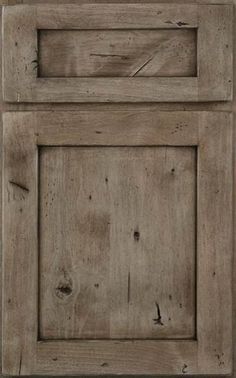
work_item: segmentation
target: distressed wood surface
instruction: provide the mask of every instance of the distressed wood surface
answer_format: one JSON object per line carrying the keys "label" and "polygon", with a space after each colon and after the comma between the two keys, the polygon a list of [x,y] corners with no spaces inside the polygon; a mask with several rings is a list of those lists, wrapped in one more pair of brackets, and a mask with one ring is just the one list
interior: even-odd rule
{"label": "distressed wood surface", "polygon": [[193,338],[195,334],[195,266],[196,150],[190,147],[48,147],[42,147],[40,155],[40,295],[40,338],[45,339],[81,339],[118,338],[122,339],[155,338]]}
{"label": "distressed wood surface", "polygon": [[[207,103],[174,103],[170,104],[166,103],[146,104],[135,104],[131,105],[121,104],[116,104],[115,109],[125,109],[134,110],[141,109],[149,111],[154,109],[159,110],[210,110],[219,111],[232,109],[235,113],[235,99],[232,103],[228,102],[222,103],[217,102]],[[106,110],[114,110],[114,105],[110,104],[72,104],[40,103],[36,104],[28,103],[17,104],[3,103],[1,93],[0,94],[1,101],[0,106],[1,111],[14,110],[80,110],[78,109],[87,110],[97,110],[103,112]],[[78,4],[81,0],[36,0],[2,0],[0,3],[3,5],[11,4],[9,5],[17,4],[31,4],[39,3],[44,4],[50,3],[55,5],[61,3],[74,3]],[[188,4],[192,2],[196,3],[196,1],[182,0],[162,0],[162,3],[180,3],[178,2]],[[210,1],[206,0],[207,3],[231,3],[231,0],[214,0]],[[233,283],[234,291],[234,330],[235,328],[235,278]],[[59,359],[57,363],[60,364],[61,369],[63,366],[63,353],[62,355],[62,359]],[[119,0],[120,3],[127,3],[134,0]],[[101,2],[100,0],[86,0],[86,3],[91,2]],[[236,42],[236,37],[234,40],[234,56],[236,50],[235,46]],[[117,0],[108,0],[109,3],[117,2]],[[156,0],[148,0],[148,2],[159,2]],[[236,343],[234,343],[234,356],[236,348],[235,347]],[[235,271],[235,259],[233,269]],[[233,141],[235,147],[235,137]],[[163,354],[161,358],[166,358]],[[105,366],[103,372],[106,373]],[[1,39],[0,41],[0,50],[1,48]],[[234,372],[231,376],[235,376]],[[106,0],[101,1],[106,3]],[[201,0],[200,3],[205,2]],[[137,3],[140,0],[136,0]],[[0,66],[0,72],[1,70],[1,64]]]}
{"label": "distressed wood surface", "polygon": [[99,31],[43,30],[39,31],[39,77],[73,77],[92,76],[96,77],[103,76],[170,76],[196,76],[196,53],[197,49],[196,30],[139,30],[131,31],[121,30],[113,31],[109,30],[103,31]]}
{"label": "distressed wood surface", "polygon": [[[3,332],[2,336],[3,350],[3,371],[9,371],[11,375],[23,375],[30,371],[30,364],[34,365],[35,351],[37,336],[37,314],[36,310],[37,302],[37,190],[37,164],[36,147],[32,142],[32,134],[27,127],[23,130],[24,126],[16,113],[11,119],[14,123],[8,122],[8,116],[4,117],[4,122],[7,126],[4,131],[3,178],[3,261]],[[18,130],[21,130],[23,138],[18,139]]]}
{"label": "distressed wood surface", "polygon": [[[199,98],[204,101],[208,101],[210,93],[215,93],[214,97],[220,94],[226,99],[232,100],[232,86],[233,42],[233,25],[232,21],[233,13],[233,6],[228,6],[224,7],[224,12],[220,9],[219,5],[212,5],[208,7],[199,7],[199,12],[198,47],[198,57],[197,55],[198,67],[199,85],[198,92]],[[203,42],[207,40],[207,44]]]}
{"label": "distressed wood surface", "polygon": [[[162,112],[146,110],[142,111],[133,110],[129,111],[113,110],[107,111],[103,111],[59,112],[40,112],[39,117],[35,115],[35,131],[38,145],[47,146],[55,146],[60,145],[64,146],[77,144],[90,146],[103,145],[110,146],[114,145],[123,146],[151,146],[162,145],[166,146],[173,145],[173,138],[175,146],[188,146],[197,145],[199,140],[198,130],[199,114],[194,112]],[[71,115],[68,121],[68,114]],[[191,127],[191,135],[189,132]]]}
{"label": "distressed wood surface", "polygon": [[38,12],[37,17],[37,26],[43,29],[103,29],[153,29],[157,28],[174,29],[183,27],[186,28],[193,28],[198,26],[197,6],[192,4],[187,7],[180,4],[147,4],[143,3],[117,4],[88,4],[84,3],[79,6],[71,4],[72,5],[63,4],[56,7],[52,5],[44,6],[36,6]]}
{"label": "distressed wood surface", "polygon": [[[199,144],[198,153],[198,199],[197,228],[198,232],[197,245],[197,335],[199,343],[199,360],[201,364],[200,370],[202,375],[217,363],[219,371],[227,365],[232,373],[232,282],[225,277],[232,277],[233,223],[233,213],[232,209],[233,191],[233,149],[232,116],[226,113],[215,113],[209,118],[204,111],[201,115],[201,123],[206,126],[201,129],[201,139],[205,142]],[[206,358],[206,353],[211,354],[212,358]],[[211,311],[214,307],[214,317]]]}
{"label": "distressed wood surface", "polygon": [[[7,134],[15,138],[21,146],[24,141],[28,142],[30,154],[24,156],[26,168],[29,164],[30,182],[33,188],[37,187],[36,145],[44,141],[51,142],[55,137],[54,146],[61,145],[80,145],[86,130],[90,129],[93,136],[93,125],[91,117],[103,128],[101,134],[97,133],[92,145],[112,146],[129,144],[125,130],[136,130],[137,136],[132,143],[133,146],[147,146],[147,140],[152,140],[152,146],[166,146],[166,141],[169,146],[199,146],[198,163],[198,189],[197,218],[200,222],[197,227],[198,272],[197,279],[197,303],[202,304],[197,309],[197,339],[189,341],[153,340],[144,340],[124,342],[97,340],[93,342],[84,340],[73,342],[64,340],[37,342],[35,332],[35,324],[24,328],[24,333],[19,333],[20,322],[16,322],[16,311],[14,307],[7,307],[7,317],[4,309],[4,370],[4,374],[16,374],[20,365],[22,374],[58,374],[64,363],[63,374],[98,374],[105,367],[108,374],[185,374],[229,374],[231,370],[232,333],[231,320],[231,305],[232,231],[232,139],[231,116],[225,112],[217,113],[201,112],[145,112],[117,112],[110,113],[86,112],[35,112],[7,113],[4,117]],[[28,275],[33,273],[38,261],[36,240],[37,216],[32,222],[32,213],[35,209],[36,193],[29,198],[29,202],[22,202],[22,212],[27,220],[27,228],[21,229],[18,235],[17,201],[8,207],[6,179],[4,185],[4,215],[10,211],[10,223],[4,229],[4,239],[11,240],[10,236],[15,229],[19,239],[16,248],[13,243],[9,248],[24,262],[18,266],[18,276],[22,278],[25,264],[30,252],[31,260]],[[37,298],[34,285],[28,285],[26,289],[18,284],[15,291],[8,287],[10,267],[4,257],[4,299],[10,294],[15,297],[20,291],[19,299],[27,294],[27,309],[30,302],[32,319],[36,320],[35,313]],[[5,151],[7,161],[14,155],[14,172],[19,174],[21,166],[20,155],[15,156],[14,144],[9,143],[9,149]],[[26,182],[9,183],[24,191],[28,188],[27,176],[23,176]],[[17,306],[17,319],[24,319],[26,307]],[[111,138],[113,129],[111,125],[120,123],[120,134]],[[11,349],[11,341],[14,334],[18,335],[16,346]],[[156,360],[155,356],[167,354],[168,360],[161,358]],[[4,165],[4,177],[8,177],[8,166]],[[102,350],[106,361],[100,362]],[[186,138],[180,142],[180,138],[186,131]],[[27,353],[23,350],[27,339]],[[156,131],[149,136],[151,128]],[[212,310],[214,315],[208,317]],[[225,308],[228,314],[226,319]],[[220,253],[223,247],[224,253]]]}
{"label": "distressed wood surface", "polygon": [[160,341],[156,342],[152,340],[136,340],[123,342],[118,340],[116,341],[98,341],[82,342],[78,344],[72,341],[64,342],[64,350],[57,341],[43,342],[37,344],[37,353],[36,374],[50,375],[55,374],[61,375],[63,370],[65,375],[77,374],[79,368],[83,375],[116,375],[118,370],[121,375],[156,375],[158,370],[158,375],[166,374],[168,365],[168,374],[179,376],[183,376],[183,374],[194,374],[197,370],[197,362],[196,358],[197,348],[197,343],[190,341]]}
{"label": "distressed wood surface", "polygon": [[[5,101],[23,102],[151,102],[200,101],[231,100],[232,93],[232,7],[228,5],[203,5],[199,6],[192,4],[187,7],[179,4],[86,4],[65,6],[54,7],[50,5],[44,6],[31,6],[5,7],[3,17],[4,55],[3,89]],[[42,78],[37,75],[38,66],[37,29],[74,29],[85,30],[96,29],[100,30],[139,29],[189,29],[198,28],[198,77],[175,77],[157,77],[141,77],[136,74],[148,68],[148,63],[152,66],[155,62],[154,58],[150,56],[135,67],[131,74],[138,77],[79,77],[62,77]],[[208,80],[204,80],[205,71],[210,73]],[[211,42],[209,47],[207,35],[210,29],[209,35]],[[181,46],[182,54],[185,54],[185,47]],[[195,51],[191,59],[195,59]]]}

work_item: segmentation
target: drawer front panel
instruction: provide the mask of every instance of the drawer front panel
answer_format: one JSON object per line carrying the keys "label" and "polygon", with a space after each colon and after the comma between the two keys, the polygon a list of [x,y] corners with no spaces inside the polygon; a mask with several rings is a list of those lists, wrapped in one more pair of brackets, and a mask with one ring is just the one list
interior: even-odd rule
{"label": "drawer front panel", "polygon": [[4,84],[3,89],[5,101],[22,102],[142,102],[215,101],[223,101],[232,99],[232,5],[136,4],[83,4],[81,5],[59,5],[55,8],[49,5],[45,5],[5,7],[3,15],[3,33],[4,63],[3,72]]}

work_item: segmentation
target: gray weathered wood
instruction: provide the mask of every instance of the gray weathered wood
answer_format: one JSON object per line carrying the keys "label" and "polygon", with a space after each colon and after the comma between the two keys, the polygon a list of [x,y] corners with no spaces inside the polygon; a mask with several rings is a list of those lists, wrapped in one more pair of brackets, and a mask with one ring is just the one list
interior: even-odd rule
{"label": "gray weathered wood", "polygon": [[199,80],[198,97],[204,101],[208,101],[210,95],[214,93],[213,97],[215,98],[221,96],[228,100],[232,99],[232,73],[233,51],[233,38],[232,21],[233,10],[231,6],[224,7],[224,13],[219,5],[212,5],[207,7],[199,7],[199,18],[198,41],[198,72]]}
{"label": "gray weathered wood", "polygon": [[[230,374],[232,367],[232,327],[231,323],[232,295],[231,291],[232,245],[232,140],[231,114],[225,112],[158,112],[116,111],[107,114],[101,112],[34,112],[8,113],[4,115],[4,216],[4,249],[3,352],[3,370],[4,374],[37,374],[164,374]],[[36,332],[37,320],[36,312],[37,306],[37,264],[38,258],[37,237],[37,145],[48,145],[60,146],[62,141],[64,145],[79,146],[88,141],[91,136],[91,145],[110,146],[126,145],[141,146],[162,146],[196,146],[198,150],[198,159],[197,246],[197,340],[142,340],[125,342],[112,340],[80,341],[38,341]],[[118,132],[116,137],[112,125],[118,125]],[[94,124],[101,127],[95,130],[103,132],[95,135]],[[12,199],[8,203],[8,188]],[[12,306],[6,300],[12,299]],[[132,142],[132,134],[136,136]]]}
{"label": "gray weathered wood", "polygon": [[37,215],[37,148],[31,131],[26,124],[22,124],[22,118],[16,113],[11,115],[5,114],[3,121],[5,125],[3,138],[4,142],[3,171],[3,292],[3,352],[2,356],[3,362],[3,372],[8,372],[12,375],[23,375],[29,373],[34,363],[37,335]]}
{"label": "gray weathered wood", "polygon": [[196,150],[192,147],[42,147],[40,155],[40,301],[40,337],[44,339],[80,339],[119,338],[123,339],[152,338],[193,338],[195,334],[195,267]]}
{"label": "gray weathered wood", "polygon": [[[82,4],[81,5],[35,6],[27,6],[5,7],[3,17],[4,55],[3,91],[5,101],[22,102],[113,102],[202,101],[230,100],[232,96],[232,7],[228,5],[198,5],[194,4],[187,6],[179,4]],[[37,45],[37,30],[44,29],[90,29],[112,31],[123,29],[130,32],[131,29],[198,29],[198,41],[197,45],[198,55],[197,67],[198,77],[127,77],[104,77],[100,78],[90,77],[64,78],[65,77],[41,78],[37,76],[37,69],[39,61]],[[142,65],[138,64],[132,74],[138,71]],[[195,60],[195,51],[191,59]]]}
{"label": "gray weathered wood", "polygon": [[[53,103],[49,104],[44,103],[40,104],[19,104],[21,103],[15,104],[5,103],[1,102],[1,109],[14,111],[19,110],[69,110],[67,109],[76,110],[82,109],[93,110],[99,110],[99,108],[101,112],[105,111],[110,110],[115,107],[121,109],[137,110],[137,108],[145,110],[161,109],[170,110],[179,110],[183,109],[192,110],[227,110],[235,108],[235,104],[229,103],[200,103],[196,104],[192,103],[188,103],[162,104],[163,103],[149,105],[139,104],[125,105],[97,104],[57,104]],[[79,3],[80,0],[18,0],[3,0],[2,3],[3,4],[27,3],[33,5],[37,2],[38,3],[43,3],[44,5],[50,2],[58,5],[58,3]],[[166,1],[162,0],[162,2],[186,3],[186,6],[188,6],[189,0],[173,0],[175,1],[170,0]],[[96,2],[100,3],[100,0],[88,0],[85,2]],[[129,2],[129,0],[119,0],[120,3],[125,3]],[[219,3],[226,3],[231,1],[218,0]],[[63,364],[62,360],[59,360],[60,367],[63,368]],[[116,0],[108,0],[110,3],[118,1]],[[212,3],[217,3],[217,0],[212,0]],[[164,359],[166,355],[162,354],[162,359]],[[148,2],[153,2],[153,0],[149,0]],[[106,372],[105,367],[103,372]],[[102,2],[107,2],[104,0],[102,0]],[[139,0],[135,1],[139,3]],[[154,0],[155,3],[158,0]],[[211,2],[207,0],[208,3]],[[144,2],[145,0],[140,1]],[[58,371],[60,373],[59,368]]]}
{"label": "gray weathered wood", "polygon": [[87,31],[65,30],[41,30],[39,34],[39,77],[92,77],[141,76],[161,76],[165,77],[172,76],[196,76],[196,68],[197,64],[196,57],[197,46],[196,29],[175,30],[171,29],[169,30],[133,30],[129,31],[125,30]]}

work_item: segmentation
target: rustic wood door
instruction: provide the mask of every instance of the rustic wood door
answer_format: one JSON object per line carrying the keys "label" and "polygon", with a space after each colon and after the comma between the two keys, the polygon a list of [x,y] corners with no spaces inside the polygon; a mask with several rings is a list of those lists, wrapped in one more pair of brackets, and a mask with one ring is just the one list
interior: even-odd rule
{"label": "rustic wood door", "polygon": [[127,111],[110,111],[50,112],[13,112],[4,114],[4,178],[3,209],[4,213],[3,304],[3,373],[12,375],[45,374],[230,374],[232,364],[231,288],[232,246],[232,125],[231,114],[226,112],[185,112]]}

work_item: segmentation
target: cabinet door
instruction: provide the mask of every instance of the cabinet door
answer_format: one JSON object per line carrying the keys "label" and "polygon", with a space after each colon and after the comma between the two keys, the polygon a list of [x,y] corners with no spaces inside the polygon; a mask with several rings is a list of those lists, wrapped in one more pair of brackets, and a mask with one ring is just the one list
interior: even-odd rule
{"label": "cabinet door", "polygon": [[160,101],[223,101],[232,99],[232,25],[233,9],[231,5],[163,4],[140,4],[97,4],[67,5],[25,5],[5,7],[3,14],[4,100],[16,102],[153,102]]}
{"label": "cabinet door", "polygon": [[232,137],[231,113],[189,112],[117,111],[46,112],[13,112],[4,114],[4,146],[3,309],[3,373],[13,375],[42,374],[48,375],[105,374],[151,375],[158,374],[229,374],[231,370],[232,338],[231,313],[232,221]]}

